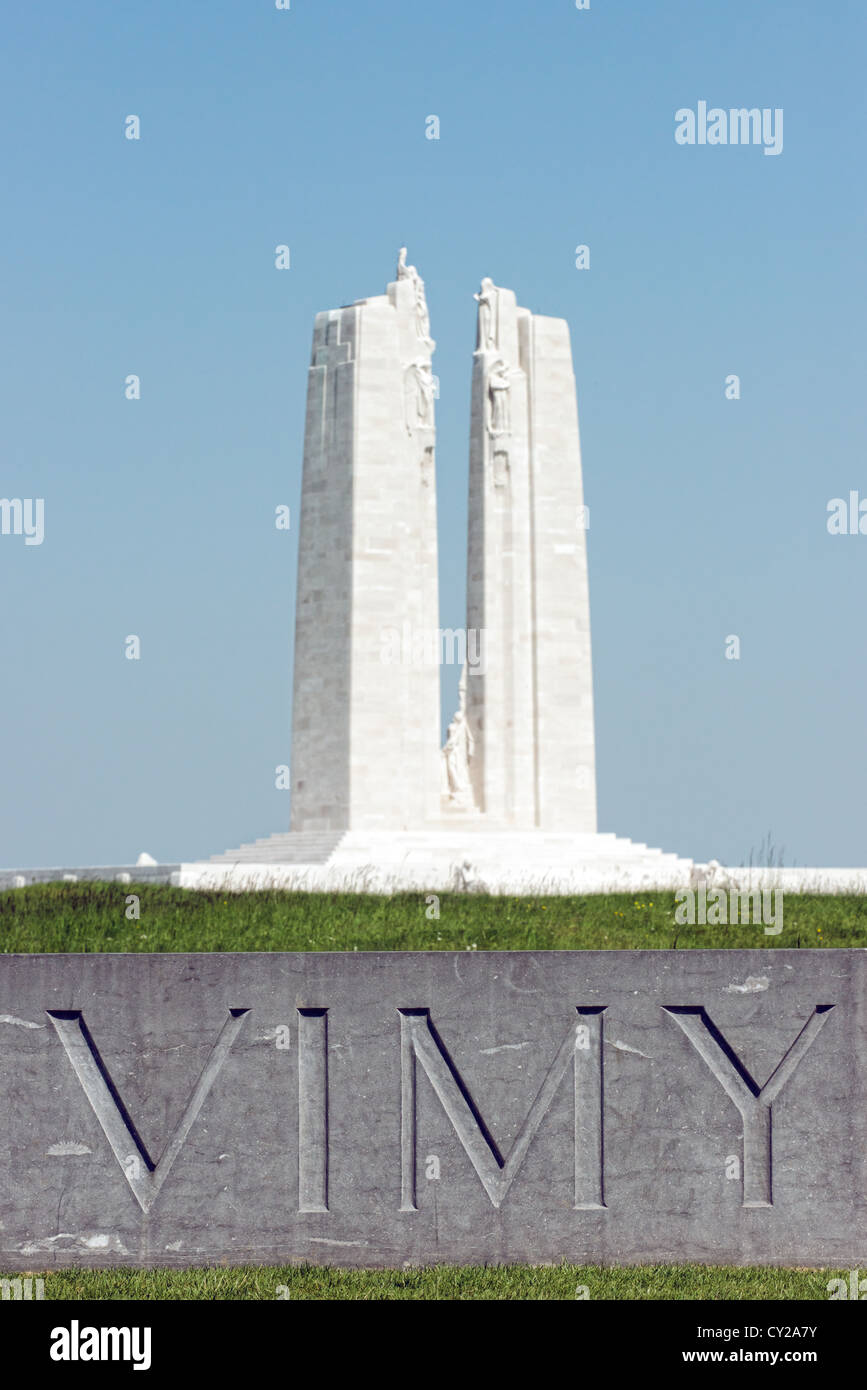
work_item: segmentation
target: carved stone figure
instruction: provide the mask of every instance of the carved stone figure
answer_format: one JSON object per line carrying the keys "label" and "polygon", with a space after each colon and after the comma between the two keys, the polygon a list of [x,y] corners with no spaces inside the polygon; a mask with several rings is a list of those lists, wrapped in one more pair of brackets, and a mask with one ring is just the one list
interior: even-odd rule
{"label": "carved stone figure", "polygon": [[497,335],[498,331],[497,322],[498,292],[493,282],[489,277],[484,277],[481,283],[480,291],[473,296],[479,303],[478,320],[478,331],[477,350],[488,350],[497,346]]}
{"label": "carved stone figure", "polygon": [[495,488],[504,488],[508,485],[509,479],[509,459],[508,452],[504,450],[495,450],[493,458],[493,479]]}
{"label": "carved stone figure", "polygon": [[430,362],[423,358],[416,358],[407,369],[407,411],[406,424],[408,433],[412,434],[415,429],[424,428],[434,429],[434,381]]}
{"label": "carved stone figure", "polygon": [[493,436],[511,433],[510,385],[508,369],[503,361],[499,360],[491,370],[488,383],[489,407],[489,427]]}
{"label": "carved stone figure", "polygon": [[442,751],[443,791],[452,806],[458,809],[471,809],[474,804],[470,776],[470,764],[475,746],[475,741],[466,715],[466,668],[464,668],[460,684],[460,706],[449,726],[445,745]]}
{"label": "carved stone figure", "polygon": [[407,247],[400,248],[397,270],[397,280],[409,279],[413,284],[415,300],[416,328],[417,335],[424,343],[431,344],[429,312],[427,307],[424,283],[415,266],[406,264]]}
{"label": "carved stone figure", "polygon": [[427,306],[423,281],[418,277],[416,281],[416,328],[418,336],[424,343],[431,343],[429,314]]}

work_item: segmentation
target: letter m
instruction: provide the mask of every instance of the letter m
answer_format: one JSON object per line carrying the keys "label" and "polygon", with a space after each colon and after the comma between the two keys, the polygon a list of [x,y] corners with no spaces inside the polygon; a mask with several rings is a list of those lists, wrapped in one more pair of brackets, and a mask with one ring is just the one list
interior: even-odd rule
{"label": "letter m", "polygon": [[757,144],[761,142],[762,119],[761,111],[757,108],[731,109],[729,127],[729,144],[734,145],[740,145]]}
{"label": "letter m", "polygon": [[578,1017],[569,1029],[547,1073],[508,1155],[504,1158],[432,1022],[429,1009],[400,1009],[401,1039],[401,1211],[416,1211],[416,1112],[417,1062],[421,1065],[495,1209],[501,1206],[564,1076],[572,1066],[574,1091],[574,1209],[604,1209],[602,1154],[602,1007],[577,1008]]}
{"label": "letter m", "polygon": [[441,650],[438,654],[442,665],[457,665],[462,667],[466,664],[467,652],[467,635],[465,630],[441,629],[440,638]]}

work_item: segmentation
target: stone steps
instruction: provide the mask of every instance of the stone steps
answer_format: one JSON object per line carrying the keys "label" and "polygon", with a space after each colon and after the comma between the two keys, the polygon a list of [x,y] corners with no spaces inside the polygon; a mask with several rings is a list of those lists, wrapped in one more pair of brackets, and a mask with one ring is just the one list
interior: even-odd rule
{"label": "stone steps", "polygon": [[279,863],[284,864],[326,864],[344,836],[345,831],[325,832],[314,831],[310,832],[284,832],[271,835],[218,855],[211,856],[208,862],[218,864],[250,863],[255,864]]}
{"label": "stone steps", "polygon": [[602,834],[479,829],[450,827],[415,831],[310,831],[278,833],[211,857],[208,863],[221,864],[339,865],[343,869],[384,868],[388,866],[412,868],[424,863],[438,866],[469,863],[480,867],[504,862],[551,871],[588,867],[598,871],[639,864],[648,868],[673,868],[683,862],[679,856],[607,833]]}

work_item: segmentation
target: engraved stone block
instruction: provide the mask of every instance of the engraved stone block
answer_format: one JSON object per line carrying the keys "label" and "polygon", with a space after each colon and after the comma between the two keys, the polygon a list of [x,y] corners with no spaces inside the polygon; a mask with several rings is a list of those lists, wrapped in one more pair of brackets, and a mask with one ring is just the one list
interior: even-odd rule
{"label": "engraved stone block", "polygon": [[867,951],[757,951],[406,953],[0,956],[0,1262],[6,1268],[308,1261],[364,1266],[434,1262],[567,1261],[605,1263],[676,1261],[861,1266],[867,1259]]}

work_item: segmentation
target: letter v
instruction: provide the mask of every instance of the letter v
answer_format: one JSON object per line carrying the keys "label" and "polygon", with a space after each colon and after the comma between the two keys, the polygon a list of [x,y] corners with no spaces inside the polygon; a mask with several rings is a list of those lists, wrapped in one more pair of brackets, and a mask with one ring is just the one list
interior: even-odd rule
{"label": "letter v", "polygon": [[85,1093],[138,1202],[145,1214],[150,1210],[208,1095],[243,1024],[248,1009],[230,1009],[228,1017],[189,1099],[185,1110],[158,1161],[152,1160],[110,1076],[80,1011],[48,1010],[48,1014]]}

